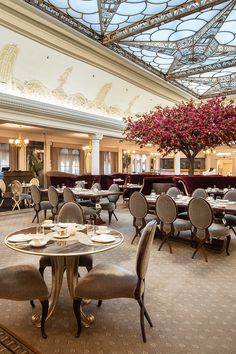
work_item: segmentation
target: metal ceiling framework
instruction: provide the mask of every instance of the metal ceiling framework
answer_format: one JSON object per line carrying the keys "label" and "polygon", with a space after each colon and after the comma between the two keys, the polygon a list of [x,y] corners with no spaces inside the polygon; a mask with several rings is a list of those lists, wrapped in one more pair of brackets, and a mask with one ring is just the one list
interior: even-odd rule
{"label": "metal ceiling framework", "polygon": [[175,85],[199,98],[205,98],[221,94],[236,94],[236,0],[118,0],[23,0],[26,2],[47,13],[80,32],[98,41],[105,46]]}

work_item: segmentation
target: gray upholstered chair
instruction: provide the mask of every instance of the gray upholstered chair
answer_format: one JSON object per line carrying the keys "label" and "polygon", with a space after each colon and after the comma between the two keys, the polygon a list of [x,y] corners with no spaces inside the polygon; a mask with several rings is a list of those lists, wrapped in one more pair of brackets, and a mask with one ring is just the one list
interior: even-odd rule
{"label": "gray upholstered chair", "polygon": [[101,190],[102,188],[101,189],[101,184],[97,182],[95,183],[91,186],[92,191],[93,190],[96,189]]}
{"label": "gray upholstered chair", "polygon": [[194,198],[196,197],[200,197],[204,199],[205,199],[209,196],[208,195],[205,189],[201,188],[198,188],[194,190],[192,194],[193,199]]}
{"label": "gray upholstered chair", "polygon": [[75,182],[75,184],[76,188],[80,188],[84,189],[85,187],[85,181],[79,181],[81,180]]}
{"label": "gray upholstered chair", "polygon": [[30,188],[31,193],[31,197],[33,204],[34,209],[35,211],[35,215],[32,221],[33,223],[36,218],[37,218],[37,223],[39,223],[39,212],[42,210],[44,210],[44,217],[46,220],[46,212],[51,209],[51,205],[49,201],[42,201],[41,191],[40,190],[36,185],[32,185]]}
{"label": "gray upholstered chair", "polygon": [[41,303],[42,307],[41,326],[41,333],[43,338],[47,338],[45,331],[45,321],[47,316],[48,310],[48,301],[49,293],[46,285],[38,270],[34,267],[29,265],[16,265],[0,269],[0,298],[3,299],[19,301],[25,301],[33,299],[38,299]]}
{"label": "gray upholstered chair", "polygon": [[135,234],[131,242],[131,244],[133,243],[135,239],[138,235],[141,236],[141,232],[144,227],[145,227],[146,223],[145,217],[147,216],[149,210],[147,201],[144,195],[137,191],[130,196],[129,203],[129,208],[130,212],[133,217],[133,225],[135,228]]}
{"label": "gray upholstered chair", "polygon": [[[236,227],[236,215],[231,215],[233,214],[226,213],[223,217],[223,221],[226,226],[230,226],[228,227],[234,232],[235,236],[236,234],[234,227]],[[231,201],[235,201],[236,203],[236,190],[228,190],[230,191],[226,192],[223,198],[223,199]]]}
{"label": "gray upholstered chair", "polygon": [[144,323],[145,317],[147,320],[151,327],[152,323],[144,304],[145,280],[153,240],[156,228],[156,221],[154,220],[146,225],[142,232],[141,238],[138,247],[136,261],[136,272],[132,272],[117,265],[105,263],[106,264],[99,264],[83,277],[79,279],[78,285],[76,287],[74,292],[75,294],[73,305],[78,327],[77,334],[79,338],[81,331],[81,325],[80,304],[83,298],[87,298],[97,300],[104,300],[118,298],[131,298],[136,299],[140,307],[140,321],[143,341],[146,342]]}
{"label": "gray upholstered chair", "polygon": [[[116,214],[115,215],[116,204],[119,198],[119,195],[111,195],[106,198],[109,200],[100,200],[100,203],[102,210],[106,210],[108,211],[109,221],[109,225],[111,222],[112,215],[114,215],[115,219],[118,221]],[[111,191],[115,192],[119,192],[119,186],[116,184],[112,184],[109,188],[108,190]]]}
{"label": "gray upholstered chair", "polygon": [[13,194],[12,192],[8,191],[6,191],[6,186],[4,180],[2,180],[0,179],[0,207],[2,206],[5,200],[12,200]]}
{"label": "gray upholstered chair", "polygon": [[49,186],[48,191],[48,196],[49,202],[51,205],[52,218],[54,222],[55,217],[58,213],[59,210],[63,204],[64,203],[60,203],[59,194],[54,186]]}
{"label": "gray upholstered chair", "polygon": [[173,198],[174,199],[176,199],[178,195],[182,194],[180,193],[182,192],[178,189],[180,188],[175,187],[171,187],[167,190],[166,195],[167,195]]}
{"label": "gray upholstered chair", "polygon": [[196,249],[191,257],[194,258],[197,252],[200,250],[202,251],[207,263],[207,255],[205,247],[205,243],[210,241],[213,238],[225,240],[226,238],[226,252],[229,256],[229,246],[231,237],[228,228],[221,224],[213,223],[213,212],[211,207],[209,203],[205,199],[196,197],[192,199],[189,203],[188,209],[188,213],[189,219],[193,227],[193,237],[197,244]]}
{"label": "gray upholstered chair", "polygon": [[96,210],[90,207],[81,205],[79,204],[81,203],[79,199],[78,200],[72,190],[68,187],[67,187],[63,189],[63,195],[64,203],[73,202],[77,203],[78,204],[82,207],[85,217],[89,217],[91,219],[96,220],[97,215]]}
{"label": "gray upholstered chair", "polygon": [[24,193],[23,192],[23,188],[21,182],[17,180],[15,180],[11,182],[11,189],[12,195],[13,193],[12,199],[14,203],[12,211],[13,210],[17,207],[19,211],[20,209],[20,207],[22,200],[27,208],[28,207],[30,206],[31,196],[30,194]]}
{"label": "gray upholstered chair", "polygon": [[181,231],[186,231],[191,230],[191,225],[189,221],[177,218],[177,207],[175,202],[172,197],[165,194],[158,196],[155,207],[157,216],[160,220],[160,230],[163,235],[163,239],[160,245],[159,250],[160,251],[163,245],[166,243],[168,244],[170,251],[172,254],[172,249],[170,241],[170,237],[174,235],[176,231],[178,236]]}
{"label": "gray upholstered chair", "polygon": [[31,184],[29,185],[35,185],[39,187],[40,183],[39,184],[39,179],[34,177],[34,178],[31,179],[29,183]]}
{"label": "gray upholstered chair", "polygon": [[[196,188],[192,194],[193,199],[195,197],[200,197],[204,199],[206,199],[208,196],[207,191],[206,193],[205,189],[201,188],[197,188],[197,190]],[[183,212],[178,213],[178,218],[188,220],[188,213],[187,211],[183,211]]]}
{"label": "gray upholstered chair", "polygon": [[[81,206],[74,202],[66,202],[60,209],[58,215],[58,220],[59,222],[68,223],[74,223],[83,224],[85,223],[85,219],[83,211]],[[86,267],[87,271],[91,270],[93,266],[93,260],[91,255],[81,255],[79,258],[79,266],[84,267]],[[40,258],[39,265],[39,270],[42,276],[43,276],[45,268],[49,266],[51,266],[51,260],[49,256],[43,256]]]}

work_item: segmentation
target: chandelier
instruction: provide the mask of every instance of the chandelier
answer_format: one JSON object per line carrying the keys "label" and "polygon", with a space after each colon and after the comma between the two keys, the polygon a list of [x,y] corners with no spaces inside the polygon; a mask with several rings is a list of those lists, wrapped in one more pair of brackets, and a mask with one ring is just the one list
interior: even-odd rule
{"label": "chandelier", "polygon": [[17,147],[21,147],[19,148],[27,146],[29,143],[29,139],[25,138],[22,138],[22,135],[19,131],[18,138],[14,139],[14,138],[9,139],[9,143],[12,145],[16,146]]}

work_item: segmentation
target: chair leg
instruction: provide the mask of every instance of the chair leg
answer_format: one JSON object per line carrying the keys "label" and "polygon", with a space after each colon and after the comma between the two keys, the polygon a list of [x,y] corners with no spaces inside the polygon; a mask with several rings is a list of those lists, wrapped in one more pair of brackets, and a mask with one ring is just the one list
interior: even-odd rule
{"label": "chair leg", "polygon": [[46,219],[47,210],[45,208],[44,213],[44,218]]}
{"label": "chair leg", "polygon": [[109,220],[109,224],[110,226],[112,216],[112,212],[110,211],[108,211]]}
{"label": "chair leg", "polygon": [[118,219],[114,211],[112,211],[112,213],[114,216],[116,220],[117,222],[118,220]]}
{"label": "chair leg", "polygon": [[42,278],[44,278],[44,273],[45,267],[40,267],[39,269],[40,275],[41,273]]}
{"label": "chair leg", "polygon": [[[150,317],[144,305],[144,315],[146,319],[150,326],[151,327],[153,327],[153,325]],[[142,303],[139,299],[138,302],[141,309],[142,307]]]}
{"label": "chair leg", "polygon": [[135,225],[136,232],[131,242],[132,245],[135,239],[139,234],[140,237],[141,233],[140,235],[141,230],[142,229],[140,229],[136,226]]}
{"label": "chair leg", "polygon": [[32,221],[32,223],[33,223],[37,216],[37,212],[35,212],[35,215]]}
{"label": "chair leg", "polygon": [[37,223],[39,223],[39,211],[35,211],[35,215],[32,221],[32,224],[37,217]]}
{"label": "chair leg", "polygon": [[46,333],[45,332],[45,322],[47,317],[49,304],[48,300],[44,300],[46,301],[41,301],[42,308],[41,325],[41,333],[43,338],[46,339],[47,337]]}
{"label": "chair leg", "polygon": [[192,256],[192,258],[193,260],[197,252],[201,249],[204,255],[206,263],[207,261],[208,263],[207,255],[204,247],[204,243],[206,240],[204,239],[198,243],[197,247],[194,252]]}
{"label": "chair leg", "polygon": [[79,337],[81,333],[81,326],[82,328],[81,322],[81,318],[80,307],[82,299],[74,299],[73,304],[73,308],[74,312],[77,322],[77,332],[76,337]]}
{"label": "chair leg", "polygon": [[101,307],[102,303],[102,300],[98,300],[98,302],[97,307]]}
{"label": "chair leg", "polygon": [[[234,233],[236,236],[236,232],[233,226],[230,226],[230,228]],[[226,224],[226,226],[227,226],[227,225]]]}
{"label": "chair leg", "polygon": [[229,257],[230,256],[229,249],[230,242],[231,240],[231,236],[229,235],[227,236],[226,247],[226,253]]}
{"label": "chair leg", "polygon": [[144,302],[144,295],[142,295],[140,302],[141,303],[140,310],[140,320],[141,330],[142,334],[143,342],[146,342],[145,326],[144,321],[144,315],[145,311]]}
{"label": "chair leg", "polygon": [[172,248],[171,244],[169,240],[169,234],[166,234],[164,237],[164,238],[161,243],[159,247],[158,251],[160,251],[164,244],[167,243],[169,247],[170,253],[172,253]]}

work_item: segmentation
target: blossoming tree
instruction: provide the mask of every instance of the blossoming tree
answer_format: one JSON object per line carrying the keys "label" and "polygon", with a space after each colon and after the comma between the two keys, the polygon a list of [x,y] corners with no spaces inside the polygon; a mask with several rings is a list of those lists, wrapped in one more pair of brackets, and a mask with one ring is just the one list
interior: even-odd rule
{"label": "blossoming tree", "polygon": [[152,111],[143,115],[137,115],[134,117],[129,117],[124,119],[127,125],[124,131],[124,139],[136,142],[141,148],[147,144],[151,144],[157,147],[157,151],[163,154],[164,156],[172,152],[181,152],[185,155],[189,162],[189,174],[194,175],[194,160],[196,156],[201,150],[214,148],[220,145],[228,145],[236,140],[236,105],[232,102],[225,102],[222,97],[215,97],[205,101],[196,104],[194,101],[184,102],[173,107],[164,107],[158,106]]}

